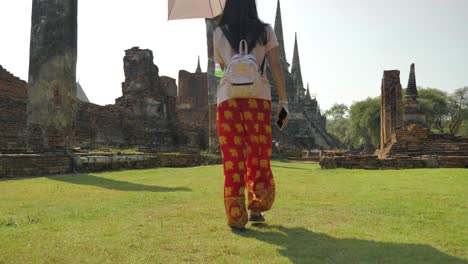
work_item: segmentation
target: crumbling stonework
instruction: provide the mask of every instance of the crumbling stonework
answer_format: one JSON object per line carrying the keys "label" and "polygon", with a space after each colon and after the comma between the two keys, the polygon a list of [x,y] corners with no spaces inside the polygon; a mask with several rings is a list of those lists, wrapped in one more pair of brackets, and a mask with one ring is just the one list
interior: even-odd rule
{"label": "crumbling stonework", "polygon": [[72,125],[75,115],[77,101],[76,96],[76,71],[77,49],[77,0],[54,1],[50,0],[33,0],[30,52],[28,98],[28,114],[29,148],[39,151],[63,151],[71,146]]}
{"label": "crumbling stonework", "polygon": [[117,170],[144,169],[162,167],[189,167],[221,163],[221,157],[211,156],[207,156],[199,154],[190,154],[155,153],[151,154],[125,155],[88,155],[84,154],[71,157],[69,155],[55,154],[0,154],[0,179],[6,178],[40,176],[56,174],[77,173],[93,172]]}
{"label": "crumbling stonework", "polygon": [[200,61],[198,61],[198,65],[196,70],[193,74],[181,69],[179,73],[179,91],[177,99],[177,116],[184,135],[180,137],[181,143],[190,149],[208,149],[209,135],[208,136],[209,122],[208,115],[209,115],[208,92],[208,78],[207,73],[202,71],[200,65]]}
{"label": "crumbling stonework", "polygon": [[404,126],[397,129],[392,134],[391,141],[387,147],[377,152],[380,158],[399,156],[417,156],[426,155],[449,156],[463,156],[468,157],[468,139],[450,134],[436,134],[429,131],[429,129],[419,124],[409,124],[411,125]]}
{"label": "crumbling stonework", "polygon": [[0,145],[0,153],[12,153],[26,151],[26,125],[27,115],[26,111],[27,99],[27,83],[11,74],[0,65]]}
{"label": "crumbling stonework", "polygon": [[375,155],[342,155],[334,153],[336,154],[325,155],[320,158],[320,164],[322,169],[334,169],[338,168],[355,169],[371,169],[375,170],[382,169],[404,169],[427,168],[468,168],[468,156],[448,156],[426,155],[414,157],[410,156],[399,156],[387,158],[379,158]]}
{"label": "crumbling stonework", "polygon": [[[396,105],[396,113],[395,117],[399,122],[392,126],[390,132],[386,126],[388,114],[388,109],[382,109],[382,125],[381,130],[385,132],[385,138],[382,138],[382,142],[381,147],[377,154],[380,158],[385,158],[397,156],[417,156],[426,155],[449,156],[468,156],[468,139],[448,134],[435,134],[425,127],[425,115],[420,111],[417,101],[418,94],[415,75],[415,65],[412,63],[410,73],[406,98],[406,103],[404,107],[399,104]],[[382,98],[382,106],[385,100],[392,100],[402,102],[401,94],[397,93],[393,94],[384,93],[383,89]]]}
{"label": "crumbling stonework", "polygon": [[179,93],[177,98],[177,102],[180,108],[188,109],[193,108],[203,108],[208,109],[208,91],[207,72],[200,72],[190,73],[186,71],[182,70],[179,73]]}
{"label": "crumbling stonework", "polygon": [[397,70],[393,70],[391,71],[384,71],[382,80],[381,93],[381,146],[385,146],[390,142],[391,134],[394,129],[403,125],[402,114],[402,89],[400,81],[400,72]]}
{"label": "crumbling stonework", "polygon": [[[158,75],[151,51],[132,49],[126,52],[130,57],[124,58],[127,63],[126,80],[123,84],[123,96],[117,100],[117,104],[113,105],[101,106],[85,102],[77,102],[75,115],[71,125],[70,144],[69,149],[77,148],[92,149],[104,147],[117,148],[148,148],[161,151],[168,151],[176,149],[191,139],[191,131],[186,133],[181,127],[177,118],[176,104],[177,86],[174,79]],[[26,117],[27,84],[12,75],[0,67],[0,116],[1,124],[0,153],[24,153],[32,150],[27,148]],[[42,133],[29,135],[41,140]],[[146,67],[137,68],[143,64],[149,67],[154,71],[146,71]],[[200,145],[205,144],[201,139],[197,139]],[[135,72],[135,69],[142,69],[143,73]],[[132,68],[132,63],[138,64]]]}
{"label": "crumbling stonework", "polygon": [[176,132],[177,128],[176,103],[177,86],[174,79],[167,77],[160,77],[158,68],[153,61],[153,53],[149,50],[142,50],[138,48],[133,48],[126,51],[124,62],[125,81],[122,85],[122,97],[118,98],[115,105],[102,106],[81,102],[78,106],[77,117],[75,121],[75,146],[87,148],[108,147],[124,148],[129,147],[146,147],[163,150],[175,149],[176,143]]}
{"label": "crumbling stonework", "polygon": [[21,177],[26,177],[47,175],[54,174],[63,174],[72,172],[71,160],[68,155],[60,154],[0,154],[0,178]]}

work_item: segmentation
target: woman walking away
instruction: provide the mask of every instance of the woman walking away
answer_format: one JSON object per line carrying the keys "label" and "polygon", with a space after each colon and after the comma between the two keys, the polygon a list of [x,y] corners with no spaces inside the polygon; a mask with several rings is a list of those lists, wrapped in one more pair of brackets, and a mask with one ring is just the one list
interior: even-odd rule
{"label": "woman walking away", "polygon": [[[218,88],[217,99],[217,125],[219,140],[223,157],[224,175],[224,200],[228,225],[233,229],[243,229],[248,221],[264,221],[263,212],[271,208],[275,198],[275,185],[270,165],[270,159],[272,151],[271,105],[271,95],[270,86],[265,71],[265,60],[268,59],[279,95],[278,117],[282,108],[288,112],[284,80],[279,60],[279,53],[278,42],[272,27],[259,19],[255,0],[227,0],[223,15],[219,26],[214,33],[214,53],[215,61],[224,71],[224,76]],[[246,210],[245,197],[246,189],[248,194],[248,205]],[[287,124],[287,116],[283,121],[281,129]]]}

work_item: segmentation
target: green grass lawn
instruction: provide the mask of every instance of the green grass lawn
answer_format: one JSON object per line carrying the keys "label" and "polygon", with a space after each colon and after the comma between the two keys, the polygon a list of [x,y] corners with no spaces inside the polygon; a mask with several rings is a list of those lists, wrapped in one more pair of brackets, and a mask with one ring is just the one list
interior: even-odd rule
{"label": "green grass lawn", "polygon": [[266,214],[267,225],[247,226],[248,231],[234,234],[225,224],[221,166],[175,169],[166,168],[147,170],[115,172],[0,181],[0,263],[181,263],[185,262],[208,263],[461,263],[468,264],[468,169],[430,169],[393,171],[335,170],[320,170],[316,164],[272,162],[277,184],[277,198],[273,209]]}

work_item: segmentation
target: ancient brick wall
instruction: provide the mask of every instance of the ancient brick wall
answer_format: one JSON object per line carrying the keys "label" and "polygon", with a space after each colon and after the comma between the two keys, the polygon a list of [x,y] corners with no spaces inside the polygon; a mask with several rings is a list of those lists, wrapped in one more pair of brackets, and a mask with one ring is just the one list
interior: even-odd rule
{"label": "ancient brick wall", "polygon": [[131,110],[120,107],[114,105],[104,106],[81,102],[78,107],[77,117],[74,126],[74,147],[90,148],[90,149],[103,147],[118,148],[141,147],[147,147],[164,150],[174,148],[175,144],[175,137],[174,130],[169,120],[162,119],[158,119],[142,114],[134,114]]}
{"label": "ancient brick wall", "polygon": [[378,152],[379,157],[383,158],[391,156],[403,156],[401,155],[410,156],[432,155],[445,156],[468,156],[468,138],[464,138],[449,134],[436,134],[429,131],[429,129],[419,124],[414,124],[396,129],[392,134],[391,141],[386,148]]}
{"label": "ancient brick wall", "polygon": [[183,146],[186,148],[191,149],[206,150],[208,147],[208,111],[207,107],[203,108],[177,109],[178,124],[180,129],[178,136],[178,144]]}
{"label": "ancient brick wall", "polygon": [[78,109],[74,125],[74,146],[77,147],[88,148],[111,147],[117,148],[126,145],[123,129],[121,110],[117,107],[113,106],[101,106],[89,103],[81,102],[78,105]]}
{"label": "ancient brick wall", "polygon": [[403,156],[381,159],[374,155],[340,155],[336,156],[332,155],[325,155],[320,158],[320,164],[323,169],[334,169],[338,168],[355,169],[400,169],[423,168],[468,168],[468,156],[432,156],[428,155],[417,157]]}
{"label": "ancient brick wall", "polygon": [[0,153],[19,152],[26,150],[26,135],[27,113],[26,109],[27,107],[27,83],[14,76],[1,66],[0,67],[0,148]]}
{"label": "ancient brick wall", "polygon": [[200,73],[190,73],[183,70],[179,72],[179,91],[177,100],[179,104],[187,104],[192,107],[208,107],[208,81],[207,74],[202,72]]}
{"label": "ancient brick wall", "polygon": [[58,174],[63,174],[72,172],[72,161],[70,157],[65,155],[49,155],[27,154],[18,155],[14,154],[7,154],[5,155],[0,155],[0,178],[19,177],[25,177]]}

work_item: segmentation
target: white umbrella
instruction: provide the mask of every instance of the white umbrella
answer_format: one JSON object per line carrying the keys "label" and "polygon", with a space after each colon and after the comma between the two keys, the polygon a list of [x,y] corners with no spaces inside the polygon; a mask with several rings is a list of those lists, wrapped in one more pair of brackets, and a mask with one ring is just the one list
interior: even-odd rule
{"label": "white umbrella", "polygon": [[195,18],[213,18],[221,14],[222,14],[225,4],[225,0],[168,0],[168,20],[182,19]]}

